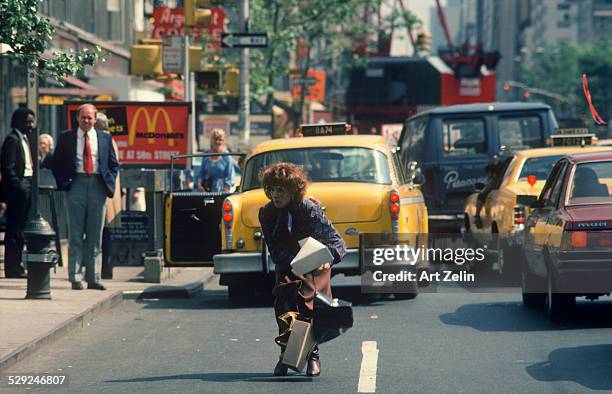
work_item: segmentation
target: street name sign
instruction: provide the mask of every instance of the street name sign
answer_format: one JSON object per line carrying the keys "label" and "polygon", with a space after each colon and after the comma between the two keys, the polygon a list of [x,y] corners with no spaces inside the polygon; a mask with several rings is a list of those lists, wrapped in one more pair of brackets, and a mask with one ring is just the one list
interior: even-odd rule
{"label": "street name sign", "polygon": [[184,67],[183,38],[177,35],[172,36],[162,36],[163,52],[163,68],[164,72],[183,72]]}
{"label": "street name sign", "polygon": [[221,41],[222,47],[229,48],[264,48],[268,46],[268,37],[267,33],[221,33]]}

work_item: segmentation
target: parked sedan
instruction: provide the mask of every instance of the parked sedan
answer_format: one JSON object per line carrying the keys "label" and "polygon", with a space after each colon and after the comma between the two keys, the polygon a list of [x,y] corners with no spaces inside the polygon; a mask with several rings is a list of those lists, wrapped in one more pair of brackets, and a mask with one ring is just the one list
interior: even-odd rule
{"label": "parked sedan", "polygon": [[612,291],[612,151],[598,153],[576,154],[563,158],[554,166],[538,199],[531,196],[519,196],[518,200],[531,205],[532,211],[525,224],[523,243],[522,295],[524,305],[530,307],[545,304],[550,318],[558,318],[575,305],[576,296],[584,296],[592,300]]}

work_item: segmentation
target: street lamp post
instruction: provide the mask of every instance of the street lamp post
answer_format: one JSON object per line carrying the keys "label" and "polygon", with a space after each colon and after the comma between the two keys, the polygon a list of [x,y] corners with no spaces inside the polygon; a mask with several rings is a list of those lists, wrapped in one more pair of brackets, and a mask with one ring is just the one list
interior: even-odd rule
{"label": "street lamp post", "polygon": [[[54,239],[55,233],[47,221],[41,216],[39,208],[39,182],[38,137],[39,133],[37,127],[33,129],[30,147],[33,165],[32,194],[32,205],[35,210],[35,217],[25,226],[24,235],[27,252],[26,256],[27,272],[27,286],[26,299],[51,299],[50,284],[50,268],[57,263],[57,252],[51,248],[51,243]],[[27,84],[27,105],[38,116],[38,76],[34,70],[29,69]]]}

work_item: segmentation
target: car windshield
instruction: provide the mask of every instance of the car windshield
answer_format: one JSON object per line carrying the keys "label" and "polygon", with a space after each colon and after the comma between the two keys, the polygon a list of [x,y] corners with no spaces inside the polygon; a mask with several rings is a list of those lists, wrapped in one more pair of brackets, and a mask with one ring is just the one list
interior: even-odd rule
{"label": "car windshield", "polygon": [[272,151],[266,152],[253,157],[246,163],[243,187],[243,191],[260,188],[259,175],[262,169],[278,162],[289,162],[303,166],[310,181],[315,182],[361,182],[381,184],[391,184],[391,179],[388,161],[386,155],[382,152],[367,148],[355,147],[325,147],[323,148],[293,149]]}
{"label": "car windshield", "polygon": [[503,117],[499,119],[499,139],[502,150],[518,150],[522,149],[543,147],[544,143],[542,135],[542,127],[540,117],[536,115],[524,116]]}
{"label": "car windshield", "polygon": [[555,155],[553,156],[548,156],[528,158],[524,163],[518,178],[517,182],[526,181],[530,175],[535,176],[537,180],[546,180],[555,163],[563,156],[561,155]]}
{"label": "car windshield", "polygon": [[612,204],[612,161],[604,161],[602,162],[593,162],[578,164],[571,181],[570,190],[571,190],[569,202],[570,205],[605,204]]}

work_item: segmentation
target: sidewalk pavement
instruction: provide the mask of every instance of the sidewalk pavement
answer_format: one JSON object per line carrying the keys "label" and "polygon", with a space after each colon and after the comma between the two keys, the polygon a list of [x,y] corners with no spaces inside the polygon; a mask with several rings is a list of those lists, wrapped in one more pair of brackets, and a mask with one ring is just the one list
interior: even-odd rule
{"label": "sidewalk pavement", "polygon": [[148,298],[189,298],[200,292],[204,285],[214,280],[212,268],[163,268],[161,284],[145,283],[143,275],[145,269],[141,266],[135,267],[115,267],[112,280],[100,281],[107,287],[107,291],[91,290],[83,290],[77,291],[71,289],[66,267],[57,267],[55,272],[51,269],[51,300],[26,300],[27,279],[0,279],[0,374],[12,365],[50,343],[85,326],[101,312],[114,307],[125,299]]}

